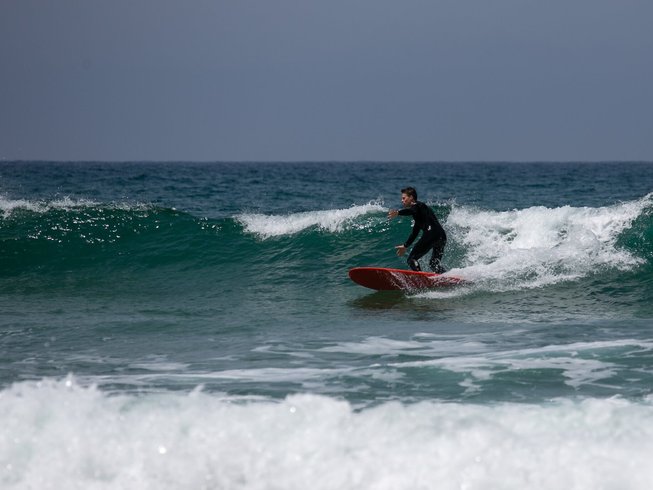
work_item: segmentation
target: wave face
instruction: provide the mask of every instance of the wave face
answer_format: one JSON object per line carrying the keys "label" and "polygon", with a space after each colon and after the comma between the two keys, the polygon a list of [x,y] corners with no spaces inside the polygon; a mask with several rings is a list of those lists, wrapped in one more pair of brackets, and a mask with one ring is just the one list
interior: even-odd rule
{"label": "wave face", "polygon": [[66,199],[62,201],[43,202],[3,201],[0,205],[5,214],[1,222],[3,271],[16,273],[33,269],[41,274],[50,270],[56,272],[63,269],[71,271],[110,266],[160,265],[190,252],[194,240],[202,237],[203,232],[211,226],[208,222],[174,210],[143,204],[101,204],[90,201]]}

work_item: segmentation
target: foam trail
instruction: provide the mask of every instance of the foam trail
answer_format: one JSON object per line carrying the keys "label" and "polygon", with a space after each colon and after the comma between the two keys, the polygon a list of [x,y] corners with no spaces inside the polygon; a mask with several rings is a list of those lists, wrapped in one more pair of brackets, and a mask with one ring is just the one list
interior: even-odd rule
{"label": "foam trail", "polygon": [[246,232],[254,234],[264,238],[295,234],[314,226],[330,232],[338,232],[344,229],[346,225],[361,216],[371,213],[384,211],[383,207],[375,202],[364,205],[359,205],[344,209],[325,210],[297,213],[286,215],[242,214],[235,217],[244,227]]}
{"label": "foam trail", "polygon": [[138,489],[218,488],[241,489],[281,488],[288,489],[410,489],[419,488],[458,489],[496,488],[509,489],[612,488],[648,489],[653,478],[650,456],[653,452],[653,399],[638,403],[617,399],[554,402],[546,405],[507,404],[479,405],[424,402],[412,405],[389,403],[357,412],[346,402],[314,395],[293,395],[280,402],[233,401],[227,397],[202,393],[132,396],[108,396],[94,388],[82,388],[72,378],[59,382],[21,383],[3,391],[0,397],[0,417],[13,423],[0,425],[0,486],[5,489],[33,488]]}

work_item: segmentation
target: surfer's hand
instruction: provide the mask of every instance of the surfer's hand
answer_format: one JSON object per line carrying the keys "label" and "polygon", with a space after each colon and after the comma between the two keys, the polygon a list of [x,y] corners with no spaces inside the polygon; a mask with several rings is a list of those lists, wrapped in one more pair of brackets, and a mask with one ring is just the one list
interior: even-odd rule
{"label": "surfer's hand", "polygon": [[406,251],[406,247],[404,245],[400,245],[395,247],[396,249],[396,255],[400,257],[404,255]]}
{"label": "surfer's hand", "polygon": [[390,209],[388,213],[388,218],[391,219],[396,217],[397,215],[398,217],[398,210],[392,209]]}

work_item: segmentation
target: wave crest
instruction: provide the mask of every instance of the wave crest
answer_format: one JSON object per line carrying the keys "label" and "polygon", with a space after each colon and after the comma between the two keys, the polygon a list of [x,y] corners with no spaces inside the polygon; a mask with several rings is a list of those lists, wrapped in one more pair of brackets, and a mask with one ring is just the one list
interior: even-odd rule
{"label": "wave crest", "polygon": [[349,208],[303,212],[285,215],[243,214],[238,215],[234,218],[242,224],[246,232],[256,235],[264,239],[274,237],[296,234],[312,227],[331,232],[337,232],[341,231],[356,219],[370,213],[382,212],[386,209],[378,203],[371,202],[365,205],[355,205]]}
{"label": "wave crest", "polygon": [[120,210],[124,211],[149,209],[151,206],[146,204],[117,202],[106,204],[88,199],[80,198],[73,198],[66,196],[59,199],[49,200],[40,200],[10,199],[0,195],[0,213],[3,218],[9,218],[18,211],[25,211],[38,214],[43,214],[53,210],[68,211],[75,211],[85,209],[97,209]]}

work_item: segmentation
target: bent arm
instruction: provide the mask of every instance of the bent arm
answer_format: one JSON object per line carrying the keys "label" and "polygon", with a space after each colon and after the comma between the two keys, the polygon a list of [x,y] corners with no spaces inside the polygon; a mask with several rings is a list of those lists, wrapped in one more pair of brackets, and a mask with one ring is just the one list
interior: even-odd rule
{"label": "bent arm", "polygon": [[407,240],[404,244],[404,247],[409,247],[413,242],[417,236],[420,230],[416,222],[413,226],[412,232]]}

